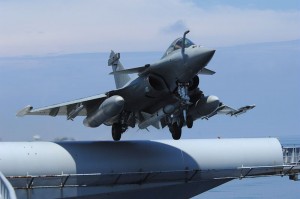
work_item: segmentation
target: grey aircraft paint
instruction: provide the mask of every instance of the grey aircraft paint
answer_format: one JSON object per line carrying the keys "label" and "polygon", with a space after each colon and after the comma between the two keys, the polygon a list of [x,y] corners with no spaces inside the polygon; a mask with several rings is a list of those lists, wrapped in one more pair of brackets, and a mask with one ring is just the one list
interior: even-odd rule
{"label": "grey aircraft paint", "polygon": [[[130,127],[134,128],[136,125],[140,128],[144,129],[151,125],[157,128],[163,127],[168,127],[174,140],[180,139],[183,125],[192,128],[194,120],[200,119],[207,119],[219,113],[236,116],[249,110],[255,107],[255,105],[245,106],[237,110],[229,107],[220,102],[218,98],[214,96],[204,96],[203,92],[198,88],[199,82],[199,74],[210,75],[214,74],[215,72],[205,68],[212,58],[216,51],[196,45],[185,36],[190,31],[186,31],[182,37],[175,40],[166,51],[162,58],[157,62],[140,67],[128,69],[124,69],[120,61],[120,54],[112,51],[107,64],[112,67],[115,82],[117,89],[109,91],[103,94],[46,107],[35,109],[31,106],[26,107],[17,113],[17,116],[32,115],[49,115],[54,117],[58,115],[66,115],[68,120],[72,120],[77,116],[86,116],[83,122],[85,126],[94,128],[104,124],[112,127],[112,138],[117,141],[121,139],[121,135]],[[130,79],[128,74],[137,73],[138,77],[134,79]],[[173,107],[171,112],[163,112],[169,107]],[[114,99],[121,99],[118,104]],[[117,105],[122,102],[121,106]]]}

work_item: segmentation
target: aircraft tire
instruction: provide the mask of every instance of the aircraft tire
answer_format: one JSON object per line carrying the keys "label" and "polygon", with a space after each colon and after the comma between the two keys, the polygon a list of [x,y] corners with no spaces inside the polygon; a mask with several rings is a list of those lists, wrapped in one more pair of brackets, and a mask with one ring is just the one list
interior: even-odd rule
{"label": "aircraft tire", "polygon": [[114,141],[119,141],[121,138],[122,130],[122,126],[119,124],[116,123],[112,125],[112,137]]}
{"label": "aircraft tire", "polygon": [[171,131],[172,135],[172,138],[175,140],[179,140],[181,138],[182,128],[177,125],[179,124],[175,123],[172,125],[172,133]]}
{"label": "aircraft tire", "polygon": [[193,118],[191,116],[187,116],[186,123],[186,124],[188,128],[192,128],[193,126]]}
{"label": "aircraft tire", "polygon": [[184,118],[182,117],[179,122],[179,128],[182,128],[184,124]]}

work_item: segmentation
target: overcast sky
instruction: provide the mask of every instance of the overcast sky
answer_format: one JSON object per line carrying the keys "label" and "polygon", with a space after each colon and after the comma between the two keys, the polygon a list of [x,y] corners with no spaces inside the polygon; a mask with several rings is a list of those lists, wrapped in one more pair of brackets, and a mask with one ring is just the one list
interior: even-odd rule
{"label": "overcast sky", "polygon": [[[197,44],[202,44],[218,50],[208,67],[216,71],[216,75],[209,77],[201,76],[201,89],[208,95],[217,95],[224,103],[237,107],[249,104],[257,104],[256,113],[251,113],[237,121],[221,117],[208,122],[202,121],[196,123],[202,131],[208,132],[200,136],[215,137],[224,134],[229,137],[242,136],[269,136],[288,135],[280,133],[286,130],[291,135],[297,134],[300,127],[298,121],[300,111],[290,112],[294,108],[298,111],[299,87],[297,83],[299,76],[299,64],[300,14],[300,1],[281,1],[277,0],[267,1],[254,0],[250,1],[181,1],[177,0],[155,1],[138,0],[122,1],[78,1],[74,0],[58,1],[10,1],[0,0],[0,58],[1,104],[6,104],[3,111],[9,115],[3,115],[1,128],[3,140],[28,140],[35,134],[41,134],[43,139],[50,140],[58,136],[72,136],[77,139],[111,139],[110,132],[98,138],[98,132],[110,129],[104,126],[96,129],[85,128],[81,121],[67,122],[63,119],[57,119],[38,117],[15,118],[15,113],[23,106],[30,104],[36,108],[106,92],[114,88],[113,77],[107,74],[112,70],[106,66],[108,54],[111,49],[121,52],[122,62],[128,68],[155,62],[175,38],[181,36],[186,29],[190,29],[189,38]],[[169,134],[165,134],[160,131],[151,131],[155,136],[140,134],[138,138],[135,129],[124,135],[124,139],[159,139],[170,138]],[[94,52],[103,52],[102,54],[64,56],[63,53]],[[272,124],[282,122],[282,116],[277,116],[279,109],[283,115],[290,115],[290,119],[278,126]],[[199,138],[196,128],[189,133],[184,134],[183,138]],[[224,46],[236,46],[242,44],[249,44],[245,47],[236,47],[232,49]],[[285,106],[286,96],[293,100]],[[248,45],[261,42],[265,44],[253,46]],[[31,55],[30,57],[16,58],[21,55]],[[260,122],[260,126],[249,125]],[[271,45],[265,42],[276,42]],[[126,51],[136,52],[125,54]],[[138,51],[148,52],[138,54]],[[8,56],[13,58],[4,59]]]}
{"label": "overcast sky", "polygon": [[126,1],[92,0],[81,1],[77,0],[56,0],[46,1],[30,0],[24,1],[16,0],[12,1],[6,0],[0,0],[0,56],[30,55],[56,53],[95,52],[107,52],[112,48],[121,51],[157,51],[165,48],[171,41],[185,30],[189,29],[194,33],[190,36],[192,40],[200,41],[203,45],[216,47],[258,42],[275,41],[282,41],[299,39],[300,31],[300,5],[299,0],[264,0],[246,0],[242,1],[236,0],[223,1],[217,0],[203,0],[199,1],[187,0],[130,0]]}

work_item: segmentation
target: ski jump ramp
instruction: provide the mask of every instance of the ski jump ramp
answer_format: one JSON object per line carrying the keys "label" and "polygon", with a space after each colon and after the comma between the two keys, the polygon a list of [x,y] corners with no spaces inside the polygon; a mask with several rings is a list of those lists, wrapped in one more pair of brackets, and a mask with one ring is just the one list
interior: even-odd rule
{"label": "ski jump ramp", "polygon": [[77,141],[56,143],[52,142],[0,142],[0,156],[1,186],[0,198],[26,198],[30,199],[41,198],[155,198],[190,198],[234,179],[275,175],[288,176],[293,180],[298,180],[298,175],[300,168],[300,148],[294,147],[282,147],[279,141],[275,138],[242,138],[240,139],[209,139],[144,141],[127,141],[117,142],[107,141],[85,142]]}

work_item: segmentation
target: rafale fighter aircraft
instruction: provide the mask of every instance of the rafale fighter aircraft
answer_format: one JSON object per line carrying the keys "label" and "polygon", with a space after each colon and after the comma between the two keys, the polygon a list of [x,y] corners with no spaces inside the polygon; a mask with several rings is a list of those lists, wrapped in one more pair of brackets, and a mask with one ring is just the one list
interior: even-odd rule
{"label": "rafale fighter aircraft", "polygon": [[[49,116],[65,115],[69,121],[78,116],[85,116],[83,123],[85,126],[94,128],[104,124],[112,127],[112,136],[115,141],[120,140],[122,134],[130,127],[134,128],[136,125],[141,129],[145,129],[151,125],[157,128],[168,126],[174,140],[180,139],[183,125],[192,128],[194,121],[200,118],[207,119],[219,113],[236,116],[249,110],[255,107],[255,105],[242,107],[236,110],[225,105],[215,96],[205,96],[202,91],[198,88],[199,80],[198,74],[213,75],[215,72],[205,68],[213,56],[216,51],[196,45],[185,36],[190,31],[186,31],[182,37],[175,40],[166,51],[160,60],[152,64],[147,64],[141,67],[128,69],[124,69],[120,61],[120,54],[112,51],[107,64],[112,67],[117,89],[102,94],[77,100],[36,109],[31,106],[26,107],[17,113],[17,116],[32,115],[51,115]],[[137,78],[131,80],[128,74],[134,73],[138,74]]]}

